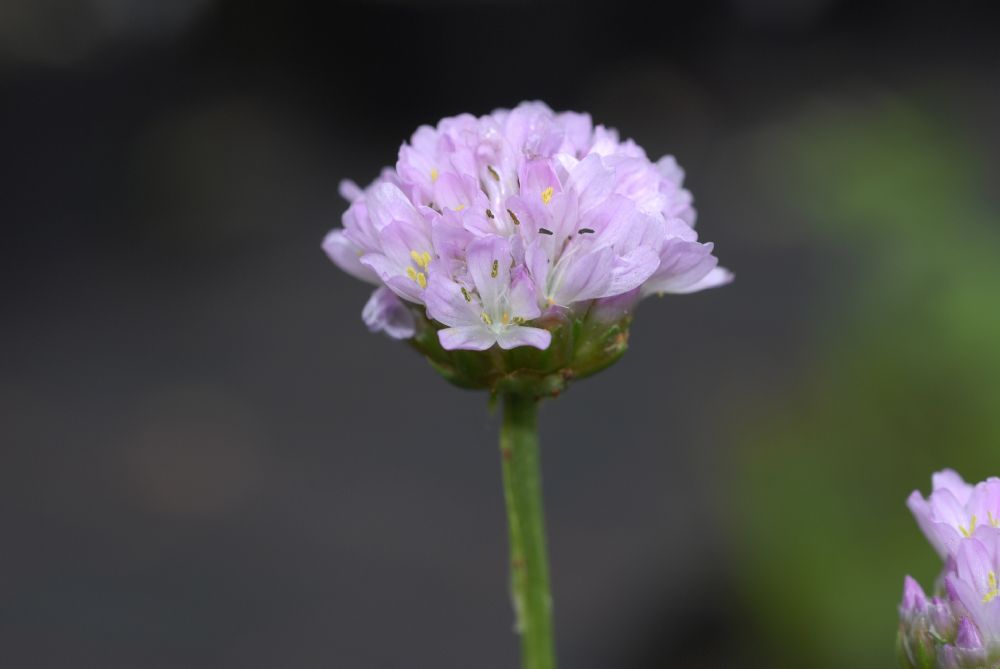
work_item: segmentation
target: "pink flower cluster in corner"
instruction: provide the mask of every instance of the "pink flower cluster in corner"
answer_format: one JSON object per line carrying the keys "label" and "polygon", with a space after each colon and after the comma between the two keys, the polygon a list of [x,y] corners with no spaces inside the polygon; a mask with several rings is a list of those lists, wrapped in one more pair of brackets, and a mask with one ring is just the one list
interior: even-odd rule
{"label": "pink flower cluster in corner", "polygon": [[928,661],[936,655],[936,667],[985,667],[1000,655],[1000,513],[1000,478],[992,477],[974,485],[966,483],[955,471],[945,470],[932,475],[932,493],[926,499],[917,491],[913,491],[907,502],[921,529],[945,562],[936,596],[929,598],[914,579],[906,576],[903,600],[900,606],[902,646],[912,666],[922,666],[922,656]]}

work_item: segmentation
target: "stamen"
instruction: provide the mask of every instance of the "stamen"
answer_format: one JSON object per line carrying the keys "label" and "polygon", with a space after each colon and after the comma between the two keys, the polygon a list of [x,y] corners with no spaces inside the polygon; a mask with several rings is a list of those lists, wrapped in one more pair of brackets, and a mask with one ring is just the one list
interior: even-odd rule
{"label": "stamen", "polygon": [[491,272],[491,278],[497,278],[498,274],[498,266],[499,268],[498,260],[493,260]]}
{"label": "stamen", "polygon": [[507,311],[502,314],[502,323],[507,326],[510,322],[510,315]]}
{"label": "stamen", "polygon": [[551,200],[553,196],[554,192],[554,188],[550,186],[541,192],[541,197],[544,204],[548,204]]}
{"label": "stamen", "polygon": [[471,303],[471,298],[466,288],[463,286],[464,287],[460,287],[461,292],[463,296],[466,301],[467,302]]}
{"label": "stamen", "polygon": [[1000,596],[1000,589],[998,589],[998,583],[996,574],[992,571],[988,571],[988,581],[989,589],[982,598],[982,603],[987,603]]}
{"label": "stamen", "polygon": [[481,318],[483,322],[487,325],[493,325],[492,320],[488,313],[484,311],[481,314]]}
{"label": "stamen", "polygon": [[487,168],[489,172],[494,179],[495,181],[499,182],[500,180],[500,176],[496,170],[491,166],[487,164]]}
{"label": "stamen", "polygon": [[410,257],[417,266],[422,269],[426,269],[430,263],[431,259],[431,255],[427,252],[419,252],[415,250],[410,250]]}
{"label": "stamen", "polygon": [[459,204],[454,210],[454,211],[459,212],[465,209],[466,207],[467,206],[463,203],[464,204]]}
{"label": "stamen", "polygon": [[507,211],[512,220],[515,225],[520,225],[520,221],[516,215],[512,210],[508,208]]}
{"label": "stamen", "polygon": [[593,234],[595,231],[593,229],[587,228],[582,228],[577,232],[580,234]]}
{"label": "stamen", "polygon": [[554,234],[552,231],[545,228],[539,228],[538,233],[546,235],[550,235],[550,236]]}
{"label": "stamen", "polygon": [[417,272],[411,267],[407,267],[406,269],[406,273],[407,277],[414,281],[417,281]]}
{"label": "stamen", "polygon": [[427,282],[425,274],[421,272],[416,274],[416,280],[418,284],[421,288],[426,288]]}
{"label": "stamen", "polygon": [[960,526],[959,529],[963,536],[967,538],[973,534],[976,527],[976,515],[972,515],[970,519],[970,523],[968,529],[964,527]]}
{"label": "stamen", "polygon": [[437,168],[432,168],[430,172],[430,176],[432,183],[436,182],[440,176],[439,172]]}
{"label": "stamen", "polygon": [[488,218],[492,220],[492,219],[496,219],[493,213],[490,209],[487,209],[485,213]]}

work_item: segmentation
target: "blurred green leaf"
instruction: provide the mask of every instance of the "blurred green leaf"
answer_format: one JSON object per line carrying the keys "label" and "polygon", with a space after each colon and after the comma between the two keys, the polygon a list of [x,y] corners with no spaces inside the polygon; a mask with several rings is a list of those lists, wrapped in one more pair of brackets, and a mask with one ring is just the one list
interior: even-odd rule
{"label": "blurred green leaf", "polygon": [[1000,472],[1000,246],[994,224],[1000,218],[974,188],[981,165],[976,155],[942,124],[897,101],[861,110],[820,110],[767,137],[767,162],[759,172],[778,185],[815,226],[818,242],[846,259],[828,278],[839,293],[835,314],[816,332],[811,367],[792,391],[765,403],[751,433],[742,435],[737,486],[747,503],[738,510],[738,526],[747,563],[741,577],[767,644],[768,666],[877,668],[893,666],[896,613],[904,574],[911,573],[930,588],[941,564],[904,508],[905,497],[917,486],[926,493],[931,472],[950,465],[972,480]]}

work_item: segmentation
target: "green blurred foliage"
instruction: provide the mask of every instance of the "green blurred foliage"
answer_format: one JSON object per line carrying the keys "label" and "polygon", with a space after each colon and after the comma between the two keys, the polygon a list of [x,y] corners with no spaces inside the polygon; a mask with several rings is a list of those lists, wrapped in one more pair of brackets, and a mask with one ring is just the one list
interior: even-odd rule
{"label": "green blurred foliage", "polygon": [[852,109],[815,108],[760,141],[767,146],[759,173],[814,225],[819,245],[834,254],[829,279],[836,304],[813,334],[808,368],[789,394],[759,402],[747,433],[739,435],[737,499],[747,500],[737,512],[741,577],[766,666],[871,669],[895,666],[893,643],[903,575],[910,572],[929,589],[941,565],[904,507],[905,497],[916,487],[927,493],[931,472],[949,465],[972,481],[1000,472],[1000,247],[998,212],[990,210],[981,160],[970,141],[955,130],[956,125],[898,100]]}

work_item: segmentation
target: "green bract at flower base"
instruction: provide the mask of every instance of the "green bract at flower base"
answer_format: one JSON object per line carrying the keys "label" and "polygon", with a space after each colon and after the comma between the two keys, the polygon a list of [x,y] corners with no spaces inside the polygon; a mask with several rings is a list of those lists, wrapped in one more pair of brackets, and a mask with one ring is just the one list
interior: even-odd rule
{"label": "green bract at flower base", "polygon": [[442,326],[417,313],[416,332],[410,342],[446,380],[462,388],[488,390],[494,395],[512,392],[527,394],[537,398],[560,395],[571,381],[591,376],[616,362],[627,350],[631,315],[610,324],[587,315],[582,317],[552,313],[534,324],[552,333],[551,345],[543,351],[529,346],[505,350],[495,347],[486,351],[446,350],[439,343],[438,332]]}

